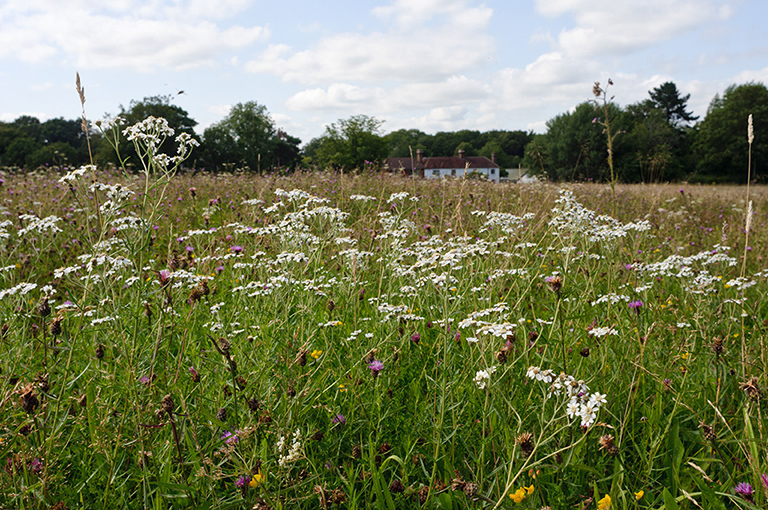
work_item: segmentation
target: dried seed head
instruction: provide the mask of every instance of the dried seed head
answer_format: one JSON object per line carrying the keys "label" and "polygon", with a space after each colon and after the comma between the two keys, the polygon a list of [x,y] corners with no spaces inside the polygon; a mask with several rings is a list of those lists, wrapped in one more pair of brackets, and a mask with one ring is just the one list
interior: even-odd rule
{"label": "dried seed head", "polygon": [[583,357],[588,357],[590,354],[590,349],[588,348],[584,348],[580,351],[580,355]]}
{"label": "dried seed head", "polygon": [[34,384],[29,384],[21,390],[21,396],[20,403],[23,410],[28,414],[33,414],[36,410],[40,403],[35,393]]}
{"label": "dried seed head", "polygon": [[387,443],[382,443],[379,448],[379,452],[384,455],[388,454],[392,449],[391,445]]}
{"label": "dried seed head", "polygon": [[327,310],[331,312],[336,308],[334,301],[329,299],[327,303]]}
{"label": "dried seed head", "polygon": [[0,326],[0,338],[2,338],[4,339],[7,334],[8,330],[9,332],[10,327],[7,322],[5,324],[4,322],[1,328]]}
{"label": "dried seed head", "polygon": [[240,376],[239,375],[236,379],[237,384],[240,389],[245,389],[247,386],[247,381],[244,377]]}
{"label": "dried seed head", "polygon": [[504,348],[496,353],[496,357],[499,363],[502,364],[506,363],[507,359],[507,352]]}
{"label": "dried seed head", "polygon": [[528,335],[529,342],[535,342],[538,337],[539,336],[537,332],[533,330],[531,330]]}
{"label": "dried seed head", "polygon": [[559,275],[555,275],[546,279],[546,281],[554,292],[557,293],[561,290],[563,281]]}
{"label": "dried seed head", "polygon": [[57,317],[53,318],[49,328],[50,335],[57,336],[62,333],[62,325],[61,327],[62,318],[57,316]]}
{"label": "dried seed head", "polygon": [[391,483],[389,487],[390,492],[393,493],[402,493],[405,491],[405,487],[401,481],[397,479],[396,479],[391,482]]}
{"label": "dried seed head", "polygon": [[221,350],[225,355],[229,355],[231,347],[230,343],[226,338],[222,337],[219,340],[219,347]]}
{"label": "dried seed head", "polygon": [[249,409],[253,412],[255,412],[259,410],[261,406],[261,404],[259,400],[255,398],[252,398],[248,400],[248,405]]}
{"label": "dried seed head", "polygon": [[724,350],[723,339],[718,337],[714,339],[711,347],[713,352],[717,355],[719,355],[723,354]]}
{"label": "dried seed head", "polygon": [[699,428],[701,429],[704,436],[710,443],[714,443],[717,439],[717,435],[714,429],[705,423],[706,422],[700,421]]}
{"label": "dried seed head", "polygon": [[524,432],[516,437],[516,443],[520,446],[522,454],[526,457],[530,456],[534,452],[533,435],[529,432]]}
{"label": "dried seed head", "polygon": [[48,302],[48,297],[44,297],[37,310],[38,314],[42,317],[46,317],[50,315],[51,313],[51,308]]}
{"label": "dried seed head", "polygon": [[318,430],[310,437],[312,440],[320,442],[324,438],[324,434],[323,432]]}
{"label": "dried seed head", "polygon": [[467,482],[464,487],[463,490],[465,495],[469,498],[473,498],[477,493],[479,488],[477,484],[473,482]]}
{"label": "dried seed head", "polygon": [[307,361],[307,357],[308,351],[303,349],[298,353],[296,360],[297,364],[302,367],[306,365]]}
{"label": "dried seed head", "polygon": [[593,88],[593,94],[595,97],[599,97],[601,93],[600,83],[599,82],[595,82]]}
{"label": "dried seed head", "polygon": [[174,413],[175,404],[170,394],[164,397],[161,402],[162,410],[166,412],[170,416]]}
{"label": "dried seed head", "polygon": [[226,422],[227,418],[227,413],[226,409],[222,407],[217,411],[216,416],[217,419],[223,422]]}
{"label": "dried seed head", "polygon": [[762,391],[758,384],[758,378],[753,376],[749,380],[745,382],[740,384],[740,388],[745,391],[750,399],[755,402],[759,402],[763,395]]}
{"label": "dried seed head", "polygon": [[351,452],[351,456],[356,459],[359,459],[361,456],[361,447],[358,445],[354,445],[352,448]]}
{"label": "dried seed head", "polygon": [[599,441],[600,449],[605,450],[608,454],[612,456],[616,456],[619,452],[618,448],[615,444],[613,435],[608,434],[600,437]]}
{"label": "dried seed head", "polygon": [[104,358],[105,352],[105,347],[103,344],[99,343],[96,348],[95,351],[95,357],[100,360]]}
{"label": "dried seed head", "polygon": [[421,488],[420,488],[418,492],[419,501],[422,506],[426,503],[430,490],[429,492],[429,487],[425,486]]}
{"label": "dried seed head", "polygon": [[41,392],[46,393],[50,388],[48,377],[48,373],[38,373],[35,377],[33,381],[34,384]]}

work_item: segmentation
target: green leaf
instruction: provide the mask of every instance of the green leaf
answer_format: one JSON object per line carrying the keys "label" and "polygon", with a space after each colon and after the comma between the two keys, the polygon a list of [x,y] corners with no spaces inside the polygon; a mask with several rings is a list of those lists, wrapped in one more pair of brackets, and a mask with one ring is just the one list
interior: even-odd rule
{"label": "green leaf", "polygon": [[675,499],[666,487],[665,489],[664,487],[663,492],[664,510],[678,510],[679,508],[677,503]]}
{"label": "green leaf", "polygon": [[448,493],[442,493],[436,498],[435,503],[435,508],[443,510],[452,510],[453,506],[452,505],[452,496]]}

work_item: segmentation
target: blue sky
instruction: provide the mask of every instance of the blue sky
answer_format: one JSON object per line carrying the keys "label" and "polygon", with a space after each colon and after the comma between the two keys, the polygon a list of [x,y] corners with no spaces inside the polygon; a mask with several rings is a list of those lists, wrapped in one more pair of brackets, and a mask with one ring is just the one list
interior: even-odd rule
{"label": "blue sky", "polygon": [[430,133],[466,129],[519,129],[545,132],[545,121],[590,98],[593,83],[613,78],[615,100],[623,105],[648,98],[648,91],[666,81],[674,81],[684,94],[690,94],[689,107],[702,119],[713,96],[730,85],[756,81],[768,83],[768,2],[762,0],[359,0],[5,0],[0,3],[0,121],[11,121],[20,115],[78,118],[81,109],[73,83],[79,70],[86,93],[86,113],[93,120],[117,114],[120,106],[147,96],[175,94],[174,101],[199,122],[198,131],[222,119],[234,104],[253,100],[267,107],[277,126],[305,142],[322,134],[326,125],[352,115],[367,114],[382,120],[385,133],[400,128],[417,128]]}

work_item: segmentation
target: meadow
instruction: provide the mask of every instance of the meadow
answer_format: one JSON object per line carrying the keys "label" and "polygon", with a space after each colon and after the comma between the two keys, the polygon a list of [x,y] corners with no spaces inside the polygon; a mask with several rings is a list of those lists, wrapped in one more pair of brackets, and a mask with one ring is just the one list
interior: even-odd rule
{"label": "meadow", "polygon": [[187,149],[175,160],[154,155],[152,140],[163,127],[146,125],[141,139],[147,166],[135,173],[86,167],[42,174],[4,175],[0,191],[0,463],[0,508],[220,509],[365,508],[704,509],[765,508],[768,503],[768,434],[766,416],[766,268],[768,189],[742,186],[636,185],[566,184],[497,184],[468,180],[429,181],[373,172],[354,174],[316,172],[285,175],[209,174],[178,170]]}

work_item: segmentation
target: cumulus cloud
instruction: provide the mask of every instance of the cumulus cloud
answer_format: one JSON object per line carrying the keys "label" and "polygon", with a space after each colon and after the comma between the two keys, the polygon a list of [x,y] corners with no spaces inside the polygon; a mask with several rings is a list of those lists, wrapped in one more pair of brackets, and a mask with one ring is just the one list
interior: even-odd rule
{"label": "cumulus cloud", "polygon": [[245,4],[245,0],[220,0],[216,3],[193,0],[170,2],[166,0],[141,3],[127,0],[113,3],[96,2],[92,0],[74,0],[66,3],[48,0],[34,0],[24,3],[14,0],[0,11],[0,58],[16,58],[25,62],[36,63],[63,56],[68,63],[83,68],[130,68],[142,71],[149,71],[159,68],[187,68],[212,64],[220,53],[247,46],[268,36],[268,30],[258,26],[245,27],[236,25],[221,27],[211,21],[226,12],[231,15]]}
{"label": "cumulus cloud", "polygon": [[417,82],[425,82],[443,79],[481,66],[493,49],[493,40],[486,31],[492,15],[491,8],[472,6],[465,0],[428,0],[408,1],[398,0],[390,5],[374,9],[373,13],[382,20],[387,30],[361,33],[347,32],[324,36],[309,48],[296,49],[285,44],[272,45],[247,64],[246,69],[253,72],[262,72],[280,76],[285,80],[309,84],[325,84],[343,82],[377,82],[387,80]]}
{"label": "cumulus cloud", "polygon": [[575,27],[561,30],[558,39],[558,48],[567,55],[574,57],[590,57],[598,55],[625,54],[653,45],[684,33],[710,21],[726,19],[732,14],[725,0],[648,0],[641,2],[617,2],[610,0],[537,0],[536,5],[538,11],[543,15],[553,17],[569,14],[574,17]]}

